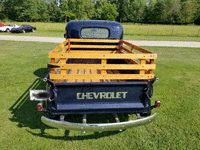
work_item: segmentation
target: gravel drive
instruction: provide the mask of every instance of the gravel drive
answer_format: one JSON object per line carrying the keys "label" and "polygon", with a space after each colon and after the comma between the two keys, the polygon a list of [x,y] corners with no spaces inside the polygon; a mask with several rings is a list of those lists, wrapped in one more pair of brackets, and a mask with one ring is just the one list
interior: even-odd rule
{"label": "gravel drive", "polygon": [[[200,42],[194,42],[176,41],[148,41],[130,40],[126,40],[129,42],[136,45],[141,46],[156,46],[173,47],[189,47],[200,48]],[[62,43],[65,39],[66,38],[50,37],[46,37],[28,36],[16,36],[4,35],[0,35],[0,40],[5,40],[22,41],[30,41],[45,42],[58,43]]]}

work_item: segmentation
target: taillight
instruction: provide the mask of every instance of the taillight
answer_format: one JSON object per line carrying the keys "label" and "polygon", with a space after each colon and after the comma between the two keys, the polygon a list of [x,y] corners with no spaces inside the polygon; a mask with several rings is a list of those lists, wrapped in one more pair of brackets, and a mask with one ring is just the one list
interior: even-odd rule
{"label": "taillight", "polygon": [[40,101],[37,105],[37,110],[39,111],[43,111],[43,106],[41,102]]}
{"label": "taillight", "polygon": [[161,104],[160,100],[156,100],[158,101],[155,101],[155,107],[158,108],[159,108]]}

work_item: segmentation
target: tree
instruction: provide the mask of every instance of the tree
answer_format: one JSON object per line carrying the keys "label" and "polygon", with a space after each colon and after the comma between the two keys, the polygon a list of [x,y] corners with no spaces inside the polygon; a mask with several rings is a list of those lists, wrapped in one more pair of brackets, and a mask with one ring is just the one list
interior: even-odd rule
{"label": "tree", "polygon": [[200,2],[197,6],[197,9],[195,15],[194,23],[200,25]]}
{"label": "tree", "polygon": [[19,12],[17,10],[17,6],[19,6],[19,0],[7,0],[3,2],[4,4],[4,12],[6,15],[6,17],[12,20],[13,20],[17,21],[18,19]]}
{"label": "tree", "polygon": [[48,17],[47,7],[46,0],[8,0],[4,1],[5,12],[6,16],[7,17],[12,20],[19,21],[49,21],[49,15]]}
{"label": "tree", "polygon": [[68,0],[68,8],[70,13],[74,15],[74,18],[70,18],[73,20],[77,19],[78,20],[82,20],[80,19],[86,20],[84,19],[89,19],[89,17],[88,17],[86,12],[84,8],[85,8],[84,3],[85,5],[85,0]]}
{"label": "tree", "polygon": [[46,1],[42,0],[40,1],[42,2],[38,3],[37,8],[38,6],[38,12],[40,19],[39,17],[39,21],[48,22],[50,19],[48,12],[47,6],[48,4],[44,2]]}
{"label": "tree", "polygon": [[184,23],[188,24],[189,23],[193,23],[195,19],[195,17],[197,10],[198,6],[197,2],[186,1],[182,3],[182,10],[181,8],[182,17],[180,21],[180,23]]}
{"label": "tree", "polygon": [[164,20],[162,18],[164,6],[164,3],[162,1],[158,0],[157,0],[153,8],[152,13],[152,21],[153,19],[154,23],[158,24],[156,23],[164,23]]}
{"label": "tree", "polygon": [[181,11],[181,1],[179,0],[166,0],[164,4],[162,19],[162,21],[163,19],[165,23],[175,24],[176,23],[180,21],[178,20],[180,20],[182,16]]}
{"label": "tree", "polygon": [[128,11],[129,13],[128,9],[130,9],[130,0],[118,0],[118,5],[119,3],[118,10],[119,14],[118,18],[121,23],[121,21],[125,22],[129,20],[128,15]]}
{"label": "tree", "polygon": [[153,13],[154,6],[152,0],[149,0],[147,5],[147,3],[146,3],[143,14],[142,22],[147,23],[153,23],[154,22]]}
{"label": "tree", "polygon": [[116,20],[116,18],[118,15],[117,8],[115,4],[112,4],[106,0],[101,0],[100,2],[100,0],[96,2],[96,19],[107,20],[112,20],[112,21]]}
{"label": "tree", "polygon": [[5,11],[5,9],[3,1],[0,1],[0,20],[4,20],[2,19],[6,18]]}
{"label": "tree", "polygon": [[17,12],[21,12],[20,13],[18,17],[18,20],[21,21],[37,21],[39,20],[39,16],[37,8],[37,4],[35,2],[31,2],[31,0],[26,0],[28,1],[24,1],[21,6],[16,6],[16,8]]}
{"label": "tree", "polygon": [[118,15],[118,13],[115,5],[113,4],[108,3],[108,4],[103,6],[102,8],[101,19],[104,20],[108,20],[115,21],[115,20]]}
{"label": "tree", "polygon": [[89,19],[95,19],[96,14],[95,5],[95,0],[86,0],[84,3],[84,9],[86,14]]}
{"label": "tree", "polygon": [[62,14],[61,10],[57,5],[56,1],[54,1],[50,2],[47,6],[48,13],[49,19],[49,20],[54,22],[58,22],[62,20]]}
{"label": "tree", "polygon": [[66,0],[68,1],[63,1],[60,6],[60,7],[62,11],[62,17],[64,20],[68,20],[69,22],[69,20],[84,19],[88,19],[95,18],[96,14],[95,7],[95,0]]}
{"label": "tree", "polygon": [[131,16],[132,14],[133,20],[131,21],[136,22],[142,22],[143,17],[143,13],[146,5],[144,0],[134,0],[134,2],[132,2],[132,10],[130,12]]}

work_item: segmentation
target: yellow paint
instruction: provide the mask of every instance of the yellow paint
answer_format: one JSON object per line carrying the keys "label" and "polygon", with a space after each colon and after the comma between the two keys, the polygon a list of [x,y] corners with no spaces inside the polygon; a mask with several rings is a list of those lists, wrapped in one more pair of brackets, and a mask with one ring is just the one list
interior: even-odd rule
{"label": "yellow paint", "polygon": [[[74,82],[101,82],[120,81],[120,82],[128,80],[149,80],[155,77],[154,76],[153,71],[156,67],[153,60],[157,58],[157,54],[143,48],[139,47],[135,45],[122,40],[97,39],[66,39],[63,43],[56,47],[53,51],[49,52],[49,58],[51,58],[51,64],[59,66],[59,68],[51,69],[50,79],[56,82],[69,82],[67,83]],[[66,59],[100,59],[102,64],[66,64]],[[124,59],[128,64],[107,64],[107,59]],[[120,74],[119,70],[139,70],[139,74]],[[71,48],[79,48],[85,50],[71,50]],[[133,50],[140,52],[139,54],[134,53]],[[89,43],[83,45],[79,44],[80,43]],[[114,43],[114,45],[110,45],[107,43]],[[114,49],[112,50],[105,50],[107,49]],[[95,50],[91,50],[92,47]],[[129,49],[125,47],[126,45]],[[100,45],[97,43],[101,43]],[[121,51],[124,50],[125,52]]]}

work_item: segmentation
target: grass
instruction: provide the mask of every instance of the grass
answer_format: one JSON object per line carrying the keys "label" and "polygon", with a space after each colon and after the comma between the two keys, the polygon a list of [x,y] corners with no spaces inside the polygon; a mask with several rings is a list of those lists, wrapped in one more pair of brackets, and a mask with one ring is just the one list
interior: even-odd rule
{"label": "grass", "polygon": [[[124,30],[124,39],[127,40],[169,40],[171,41],[175,40],[182,41],[199,41],[200,43],[200,26],[194,25],[156,25],[142,24],[144,25],[129,23],[122,23]],[[23,35],[30,36],[38,36],[59,37],[63,37],[63,36],[65,32],[66,23],[48,23],[38,22],[34,23],[26,22],[12,22],[12,24],[16,24],[18,25],[25,24],[29,24],[37,27],[37,29],[35,33],[18,34],[6,33],[1,32],[0,34],[7,35],[14,35],[25,36]],[[7,22],[5,23],[9,23],[11,22]]]}
{"label": "grass", "polygon": [[[162,102],[161,108],[152,111],[158,113],[158,117],[153,123],[143,126],[133,128],[120,132],[103,132],[99,133],[87,132],[86,134],[76,131],[65,131],[61,129],[57,129],[49,128],[40,122],[41,113],[36,111],[36,102],[30,102],[28,92],[30,88],[44,88],[45,86],[40,79],[47,73],[46,64],[50,61],[47,57],[49,51],[59,44],[51,43],[21,42],[13,41],[0,41],[0,67],[1,71],[0,78],[1,86],[0,93],[1,97],[0,122],[0,149],[4,150],[11,149],[76,149],[80,150],[85,149],[99,149],[103,150],[112,149],[120,150],[141,149],[165,149],[199,149],[200,131],[199,125],[200,107],[199,93],[200,89],[200,70],[199,66],[200,62],[200,51],[196,48],[184,48],[144,47],[159,54],[156,61],[157,67],[154,74],[161,79],[154,84],[155,91],[152,103],[158,99]],[[120,115],[120,118],[127,117],[132,119],[133,115]]]}
{"label": "grass", "polygon": [[141,25],[137,24],[132,24],[128,25],[126,23],[123,27],[125,32],[123,33],[126,35],[131,35],[148,36],[171,36],[188,37],[195,37],[200,36],[200,33],[197,32],[200,31],[200,30],[199,26],[195,25],[153,25],[145,24]]}

